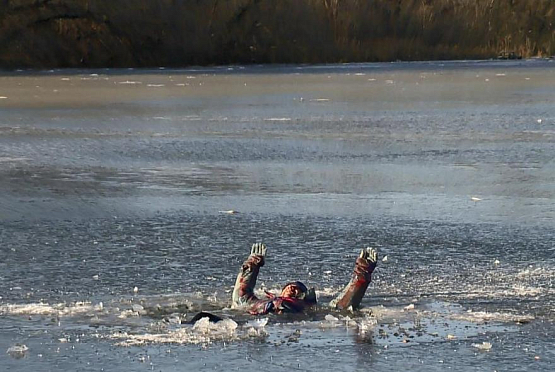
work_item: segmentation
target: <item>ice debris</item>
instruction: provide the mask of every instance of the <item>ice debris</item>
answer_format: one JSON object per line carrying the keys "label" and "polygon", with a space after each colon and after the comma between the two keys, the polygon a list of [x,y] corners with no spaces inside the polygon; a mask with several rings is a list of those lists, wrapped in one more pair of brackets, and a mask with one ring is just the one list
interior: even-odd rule
{"label": "ice debris", "polygon": [[488,351],[492,348],[492,344],[489,342],[484,342],[480,344],[472,344],[472,346],[480,350],[484,351]]}
{"label": "ice debris", "polygon": [[17,344],[7,349],[7,354],[17,359],[22,358],[24,357],[26,353],[29,349],[26,345],[22,344]]}
{"label": "ice debris", "polygon": [[231,319],[225,319],[217,323],[211,322],[208,317],[199,319],[193,326],[184,326],[175,330],[171,330],[166,333],[152,334],[139,334],[117,333],[111,335],[110,338],[115,339],[123,339],[116,345],[123,346],[132,346],[153,343],[195,344],[208,344],[219,341],[230,341],[253,338],[254,337],[263,337],[267,336],[265,329],[268,319],[257,319],[239,327],[237,323]]}
{"label": "ice debris", "polygon": [[261,318],[263,319],[258,319],[252,320],[246,323],[246,326],[255,328],[256,329],[262,328],[266,326],[268,322],[268,318]]}

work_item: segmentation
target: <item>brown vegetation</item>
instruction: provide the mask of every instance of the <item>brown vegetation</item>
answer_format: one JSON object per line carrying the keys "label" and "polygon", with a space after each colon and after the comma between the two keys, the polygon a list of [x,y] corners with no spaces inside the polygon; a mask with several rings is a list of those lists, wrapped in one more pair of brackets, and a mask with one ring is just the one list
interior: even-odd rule
{"label": "brown vegetation", "polygon": [[135,66],[174,66],[243,63],[321,63],[330,62],[491,58],[503,51],[510,51],[524,57],[553,55],[555,48],[555,0],[263,0],[40,0],[0,0],[0,67],[126,67]]}

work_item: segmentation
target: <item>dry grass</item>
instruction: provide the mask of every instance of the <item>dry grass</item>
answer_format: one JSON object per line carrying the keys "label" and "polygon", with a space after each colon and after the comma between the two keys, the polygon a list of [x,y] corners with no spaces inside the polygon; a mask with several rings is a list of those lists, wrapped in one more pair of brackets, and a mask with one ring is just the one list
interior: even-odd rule
{"label": "dry grass", "polygon": [[495,57],[502,51],[512,51],[524,57],[553,55],[555,46],[555,1],[549,0],[255,0],[205,0],[201,1],[167,0],[148,1],[136,0],[99,0],[93,1],[65,0],[0,0],[0,67],[92,67],[173,66],[242,63],[299,63],[484,58]]}

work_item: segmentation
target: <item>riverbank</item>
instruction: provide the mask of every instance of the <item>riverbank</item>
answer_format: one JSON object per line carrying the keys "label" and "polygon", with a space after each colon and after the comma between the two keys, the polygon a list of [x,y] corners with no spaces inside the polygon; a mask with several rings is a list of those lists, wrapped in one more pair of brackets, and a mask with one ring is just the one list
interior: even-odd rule
{"label": "riverbank", "polygon": [[141,67],[178,67],[198,65],[369,62],[404,60],[488,59],[504,55],[519,57],[551,56],[555,49],[553,18],[555,4],[549,0],[525,1],[493,0],[394,1],[314,0],[292,1],[250,0],[186,2],[165,0],[156,2],[123,0],[116,3],[108,1],[47,0],[39,1],[18,0],[0,2],[0,68],[58,68]]}

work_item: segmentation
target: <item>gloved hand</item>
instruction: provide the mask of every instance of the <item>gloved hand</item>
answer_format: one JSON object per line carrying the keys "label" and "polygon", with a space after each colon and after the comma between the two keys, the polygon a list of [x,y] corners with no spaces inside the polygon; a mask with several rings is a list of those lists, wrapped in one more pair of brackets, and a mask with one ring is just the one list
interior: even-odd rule
{"label": "gloved hand", "polygon": [[360,253],[359,258],[363,259],[367,261],[369,266],[369,272],[372,272],[375,268],[377,264],[378,258],[378,254],[376,250],[370,247],[366,247],[368,248],[363,248]]}
{"label": "gloved hand", "polygon": [[252,245],[250,256],[260,256],[265,257],[267,249],[267,247],[262,243],[256,243]]}

